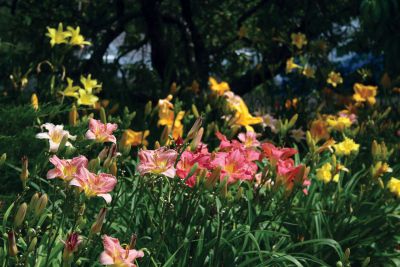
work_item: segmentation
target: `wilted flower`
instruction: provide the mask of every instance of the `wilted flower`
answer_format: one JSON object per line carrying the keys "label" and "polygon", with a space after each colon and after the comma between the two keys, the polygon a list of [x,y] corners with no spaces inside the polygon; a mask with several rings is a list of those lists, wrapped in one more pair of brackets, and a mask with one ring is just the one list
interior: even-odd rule
{"label": "wilted flower", "polygon": [[62,242],[64,243],[63,260],[68,262],[71,258],[73,254],[73,253],[77,251],[79,245],[82,241],[81,237],[76,233],[74,232],[69,234],[68,233],[67,239],[64,241]]}
{"label": "wilted flower", "polygon": [[125,248],[121,247],[119,240],[110,236],[104,235],[103,238],[103,242],[104,250],[101,254],[99,259],[101,264],[106,265],[111,265],[115,267],[137,267],[133,262],[138,258],[144,257],[143,251],[138,251],[134,249],[130,249],[129,247]]}
{"label": "wilted flower", "polygon": [[104,173],[96,174],[89,172],[86,168],[82,167],[77,172],[73,180],[71,180],[70,185],[76,186],[80,188],[84,192],[87,197],[91,197],[98,196],[104,198],[107,203],[110,203],[112,199],[111,195],[109,194],[114,188],[117,182],[117,180],[113,175]]}
{"label": "wilted flower", "polygon": [[71,33],[67,31],[63,31],[63,27],[62,23],[59,23],[57,31],[55,28],[53,28],[47,27],[48,33],[45,35],[48,36],[50,39],[50,43],[52,47],[57,44],[67,43],[67,38],[71,36]]}
{"label": "wilted flower", "polygon": [[300,142],[300,141],[305,139],[305,132],[300,128],[298,129],[294,129],[290,131],[291,133],[291,135],[290,135],[296,142]]}
{"label": "wilted flower", "polygon": [[100,120],[96,120],[91,118],[89,122],[89,129],[86,133],[86,138],[91,140],[95,140],[100,143],[109,142],[116,143],[116,139],[112,132],[118,128],[117,124],[113,124],[109,123],[103,124]]}
{"label": "wilted flower", "polygon": [[55,167],[55,168],[48,171],[47,175],[47,179],[50,179],[59,178],[65,181],[69,181],[73,179],[75,175],[80,168],[84,167],[86,168],[88,164],[88,160],[85,156],[81,156],[75,157],[72,159],[63,160],[59,159],[56,155],[53,155],[49,160]]}
{"label": "wilted flower", "polygon": [[358,83],[355,83],[353,88],[355,93],[354,92],[353,98],[355,101],[360,103],[363,102],[367,102],[371,105],[374,105],[376,102],[376,98],[375,98],[377,94],[377,86],[369,86]]}
{"label": "wilted flower", "polygon": [[225,92],[230,91],[230,88],[228,83],[226,82],[222,82],[218,83],[215,78],[211,77],[209,77],[210,89],[218,95],[222,96]]}
{"label": "wilted flower", "polygon": [[349,155],[354,152],[358,152],[359,148],[360,145],[355,143],[352,139],[345,137],[345,140],[339,143],[334,145],[335,152],[337,156]]}
{"label": "wilted flower", "polygon": [[[63,129],[63,125],[55,125],[51,123],[46,123],[42,125],[41,126],[41,130],[45,129],[49,132],[45,133],[38,133],[35,138],[42,139],[48,139],[49,141],[49,151],[52,152],[57,152],[60,144],[64,137],[65,135],[67,139],[74,140],[76,139],[76,136],[73,136],[69,134],[69,132]],[[72,147],[72,145],[68,140],[65,144],[65,146],[69,146]]]}
{"label": "wilted flower", "polygon": [[342,78],[340,73],[332,71],[328,74],[327,83],[332,85],[334,87],[338,87],[336,86],[343,83],[343,78]]}
{"label": "wilted flower", "polygon": [[273,115],[267,114],[263,116],[263,127],[269,127],[273,133],[277,133],[278,131],[277,126],[279,121],[272,116]]}
{"label": "wilted flower", "polygon": [[137,168],[138,172],[142,175],[149,173],[162,174],[168,177],[173,178],[175,175],[176,171],[174,167],[175,162],[178,154],[175,150],[169,149],[165,147],[160,148],[155,150],[139,150],[139,160],[140,162]]}
{"label": "wilted flower", "polygon": [[305,35],[305,34],[298,32],[300,33],[292,33],[291,36],[292,44],[296,46],[298,49],[302,49],[303,46],[307,44],[307,39]]}

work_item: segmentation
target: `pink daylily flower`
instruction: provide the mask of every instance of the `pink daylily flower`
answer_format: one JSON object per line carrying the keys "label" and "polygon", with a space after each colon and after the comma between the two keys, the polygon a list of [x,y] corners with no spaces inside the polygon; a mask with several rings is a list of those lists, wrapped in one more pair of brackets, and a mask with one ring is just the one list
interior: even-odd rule
{"label": "pink daylily flower", "polygon": [[73,180],[71,180],[70,185],[76,186],[80,188],[84,192],[86,196],[91,197],[98,196],[103,198],[109,204],[112,200],[112,196],[108,193],[113,190],[117,182],[117,180],[113,175],[104,173],[96,174],[89,172],[85,167],[81,167],[75,175]]}
{"label": "pink daylily flower", "polygon": [[116,143],[116,138],[113,134],[113,130],[114,131],[119,127],[117,126],[119,125],[110,123],[104,124],[99,120],[96,120],[91,118],[89,122],[89,129],[86,133],[86,138],[91,140],[95,140],[100,143],[109,142]]}
{"label": "pink daylily flower", "polygon": [[221,174],[220,179],[221,181],[227,178],[228,185],[234,183],[240,180],[252,180],[257,171],[257,165],[253,162],[247,160],[245,154],[241,151],[238,148],[229,152],[219,152],[215,154],[215,158],[211,162],[212,167],[215,168],[219,166],[221,167]]}
{"label": "pink daylily flower", "polygon": [[121,246],[119,240],[110,236],[104,235],[103,240],[104,251],[100,255],[100,263],[104,265],[111,265],[115,267],[137,267],[133,262],[138,258],[144,257],[143,251],[138,251],[134,249],[124,248]]}
{"label": "pink daylily flower", "polygon": [[137,168],[138,172],[142,175],[149,173],[162,174],[168,177],[172,178],[176,175],[176,170],[174,166],[178,154],[175,150],[169,149],[165,147],[160,148],[155,150],[140,150],[138,155],[140,162]]}
{"label": "pink daylily flower", "polygon": [[256,133],[254,132],[248,131],[245,133],[240,133],[238,136],[238,138],[246,148],[256,148],[260,146],[260,142],[256,139]]}
{"label": "pink daylily flower", "polygon": [[[64,125],[55,125],[51,123],[46,123],[42,125],[41,126],[41,130],[45,129],[49,132],[44,132],[36,134],[36,138],[41,139],[48,139],[49,141],[49,152],[53,152],[53,153],[57,152],[60,144],[64,136],[68,136],[66,137],[71,140],[75,140],[77,136],[69,135],[71,134],[67,131],[63,129]],[[72,147],[72,145],[68,140],[65,145],[66,146]]]}
{"label": "pink daylily flower", "polygon": [[303,165],[294,166],[294,162],[293,159],[287,159],[285,160],[280,160],[277,165],[277,182],[286,186],[286,191],[291,191],[296,183],[302,185],[304,194],[307,195],[308,193],[307,186],[311,185],[311,181],[307,179],[308,169]]}
{"label": "pink daylily flower", "polygon": [[55,168],[48,171],[47,175],[47,179],[50,179],[59,178],[63,180],[68,181],[72,180],[79,169],[83,167],[87,167],[88,163],[88,161],[86,157],[82,156],[75,157],[72,159],[63,160],[58,158],[55,154],[49,160],[55,167]]}
{"label": "pink daylily flower", "polygon": [[186,184],[190,187],[193,187],[196,183],[196,177],[200,170],[205,169],[210,169],[210,154],[206,147],[200,146],[198,150],[194,152],[190,151],[184,151],[181,156],[179,161],[176,167],[176,175],[182,179],[184,179],[188,176],[191,169],[196,162],[198,167],[195,173],[190,177],[186,180]]}
{"label": "pink daylily flower", "polygon": [[[250,146],[248,147],[244,144],[236,140],[229,141],[226,136],[222,134],[219,132],[216,133],[217,138],[221,141],[220,143],[219,150],[225,152],[229,152],[233,150],[239,150],[246,156],[246,160],[250,161],[254,161],[259,159],[261,154],[256,148],[257,147],[252,147]],[[255,139],[255,142],[253,138],[254,137],[255,138],[255,133],[253,132],[247,132],[250,133],[249,138],[251,135],[252,144],[256,145],[260,143]],[[242,140],[246,140],[246,135],[244,136],[239,134],[239,135]]]}
{"label": "pink daylily flower", "polygon": [[262,143],[262,148],[266,157],[269,159],[272,165],[276,165],[280,160],[285,160],[296,154],[297,154],[298,150],[291,148],[279,148],[270,143],[264,143],[263,145]]}

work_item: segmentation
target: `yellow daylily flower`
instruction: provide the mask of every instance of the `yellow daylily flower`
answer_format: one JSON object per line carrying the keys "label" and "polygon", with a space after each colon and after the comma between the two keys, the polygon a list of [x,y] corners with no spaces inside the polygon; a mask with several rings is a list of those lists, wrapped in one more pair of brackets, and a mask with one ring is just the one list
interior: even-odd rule
{"label": "yellow daylily flower", "polygon": [[122,139],[122,142],[124,146],[130,145],[133,146],[137,146],[143,144],[144,146],[148,146],[149,142],[145,139],[149,136],[150,132],[149,130],[141,131],[134,131],[130,129],[128,129],[124,131]]}
{"label": "yellow daylily flower", "polygon": [[376,98],[375,98],[377,94],[377,86],[369,86],[358,83],[355,83],[353,88],[355,93],[354,92],[353,99],[357,102],[367,102],[371,105],[374,105],[376,102]]}
{"label": "yellow daylily flower", "polygon": [[360,145],[356,143],[352,139],[345,137],[345,140],[339,143],[334,145],[334,147],[336,155],[340,156],[347,155],[345,156],[349,155],[354,152],[358,152],[359,148]]}
{"label": "yellow daylily flower", "polygon": [[306,65],[303,70],[302,73],[302,74],[308,78],[315,78],[315,69],[307,65]]}
{"label": "yellow daylily flower", "polygon": [[329,162],[327,163],[326,163],[322,166],[316,170],[316,175],[317,179],[324,182],[325,183],[329,183],[332,179],[332,166]]}
{"label": "yellow daylily flower", "polygon": [[225,92],[230,91],[229,83],[225,82],[218,83],[215,78],[211,77],[209,77],[210,89],[218,95],[222,96]]}
{"label": "yellow daylily flower", "polygon": [[296,46],[298,49],[302,49],[303,46],[307,44],[307,42],[308,42],[306,37],[305,34],[298,32],[300,33],[292,33],[291,36],[292,44]]}
{"label": "yellow daylily flower", "polygon": [[343,83],[343,78],[342,78],[340,73],[332,71],[328,74],[327,83],[332,85],[334,87],[338,87],[336,86]]}
{"label": "yellow daylily flower", "polygon": [[393,171],[391,167],[385,162],[380,161],[375,164],[376,165],[372,168],[372,172],[373,178],[377,178],[381,176],[385,173],[389,173]]}
{"label": "yellow daylily flower", "polygon": [[392,177],[391,178],[387,184],[387,189],[388,187],[389,191],[396,195],[398,197],[400,197],[400,180],[396,178]]}
{"label": "yellow daylily flower", "polygon": [[327,124],[333,129],[338,131],[342,131],[347,128],[349,128],[352,124],[352,120],[351,122],[350,118],[343,116],[337,116],[329,115],[326,119]]}
{"label": "yellow daylily flower", "polygon": [[295,62],[294,64],[294,58],[293,57],[289,58],[286,62],[286,73],[289,73],[293,71],[294,69],[301,68],[301,66],[296,64]]}
{"label": "yellow daylily flower", "polygon": [[261,117],[255,117],[251,115],[249,111],[247,106],[241,97],[233,94],[234,93],[230,92],[225,94],[227,97],[227,101],[230,108],[235,111],[235,113],[234,117],[231,122],[234,125],[243,126],[245,127],[247,131],[254,131],[253,127],[251,127],[251,125],[263,123],[263,118]]}
{"label": "yellow daylily flower", "polygon": [[185,114],[185,112],[183,111],[181,111],[176,115],[172,129],[172,136],[175,141],[178,138],[183,136],[183,126],[182,122],[181,122]]}
{"label": "yellow daylily flower", "polygon": [[67,78],[67,86],[62,93],[64,96],[78,98],[79,96],[78,90],[81,89],[79,86],[73,86],[73,80],[69,78]]}
{"label": "yellow daylily flower", "polygon": [[67,29],[68,32],[70,32],[71,37],[69,41],[69,44],[83,47],[85,45],[90,45],[92,44],[88,41],[85,41],[84,36],[83,37],[80,33],[80,28],[78,25],[76,29],[75,29],[72,27],[68,26]]}
{"label": "yellow daylily flower", "polygon": [[87,74],[89,75],[87,77],[81,76],[80,81],[82,84],[84,88],[88,94],[92,94],[94,90],[100,91],[102,87],[102,84],[98,84],[98,81],[95,79],[91,79],[91,74]]}
{"label": "yellow daylily flower", "polygon": [[55,28],[53,28],[47,27],[48,33],[45,35],[48,36],[50,39],[50,43],[52,47],[57,44],[67,43],[68,42],[67,38],[71,36],[71,33],[67,31],[63,31],[63,27],[62,23],[59,23],[57,31]]}
{"label": "yellow daylily flower", "polygon": [[93,94],[87,93],[87,91],[83,89],[79,89],[79,97],[77,101],[77,104],[80,105],[85,105],[95,107],[96,102],[100,99],[99,98]]}

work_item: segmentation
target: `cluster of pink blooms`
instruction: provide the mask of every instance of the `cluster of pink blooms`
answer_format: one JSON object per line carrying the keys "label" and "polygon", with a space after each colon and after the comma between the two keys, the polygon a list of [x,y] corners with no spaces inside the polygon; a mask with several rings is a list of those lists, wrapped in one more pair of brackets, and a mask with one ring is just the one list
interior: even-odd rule
{"label": "cluster of pink blooms", "polygon": [[193,187],[197,182],[196,178],[200,172],[206,173],[205,178],[210,177],[213,170],[220,167],[220,181],[226,180],[229,185],[241,181],[246,180],[253,181],[258,174],[258,167],[255,161],[260,161],[265,157],[269,160],[271,167],[275,169],[277,174],[276,183],[285,185],[287,190],[291,190],[296,183],[304,187],[304,193],[307,193],[307,187],[311,184],[307,177],[307,168],[303,165],[296,165],[291,157],[297,153],[297,150],[290,148],[279,148],[270,143],[265,143],[261,144],[256,138],[256,133],[249,131],[250,132],[238,134],[238,140],[230,140],[220,132],[216,134],[220,142],[219,146],[216,152],[210,153],[206,145],[201,142],[195,150],[185,150],[178,159],[178,154],[175,150],[162,147],[155,150],[141,150],[139,153],[140,162],[138,168],[139,173],[143,175],[147,173],[162,174],[172,178],[175,175],[184,180],[188,186]]}

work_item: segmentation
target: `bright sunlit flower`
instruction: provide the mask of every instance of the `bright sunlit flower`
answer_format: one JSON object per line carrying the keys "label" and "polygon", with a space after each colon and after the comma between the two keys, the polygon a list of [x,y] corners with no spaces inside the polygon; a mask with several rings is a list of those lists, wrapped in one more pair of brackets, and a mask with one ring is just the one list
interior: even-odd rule
{"label": "bright sunlit flower", "polygon": [[326,163],[316,170],[316,175],[317,179],[324,182],[325,183],[329,183],[332,179],[332,169],[333,169],[332,165],[328,162]]}
{"label": "bright sunlit flower", "polygon": [[62,93],[64,96],[78,98],[79,95],[78,90],[81,88],[78,86],[73,86],[73,80],[67,77],[67,86]]}
{"label": "bright sunlit flower", "polygon": [[400,197],[400,180],[396,178],[392,177],[391,178],[387,184],[387,187],[390,191],[391,192],[397,196],[395,197]]}
{"label": "bright sunlit flower", "polygon": [[355,153],[358,152],[359,148],[360,145],[355,143],[352,139],[345,137],[345,140],[339,143],[334,145],[334,147],[336,155],[341,156],[345,155],[347,156],[351,154],[351,153]]}
{"label": "bright sunlit flower", "polygon": [[283,161],[298,153],[297,149],[291,148],[281,148],[277,147],[271,143],[265,143],[261,145],[265,156],[267,157],[273,166],[275,166],[279,161]]}
{"label": "bright sunlit flower", "polygon": [[89,121],[89,129],[86,133],[86,138],[90,140],[95,140],[100,143],[109,142],[116,143],[116,139],[113,133],[118,127],[118,125],[116,124],[109,123],[103,124],[100,120],[96,120],[91,118]]}
{"label": "bright sunlit flower", "polygon": [[162,174],[168,177],[173,178],[176,172],[174,165],[178,154],[175,150],[169,149],[165,147],[160,148],[155,150],[140,150],[138,155],[139,157],[139,164],[137,168],[138,172],[142,175],[147,173]]}
{"label": "bright sunlit flower", "polygon": [[328,74],[327,83],[332,85],[334,87],[338,87],[336,86],[343,83],[343,78],[342,78],[340,73],[332,71]]}
{"label": "bright sunlit flower", "polygon": [[210,89],[218,95],[222,96],[225,92],[230,91],[229,83],[225,82],[218,83],[215,78],[211,77],[209,77]]}
{"label": "bright sunlit flower", "polygon": [[70,181],[70,185],[79,187],[81,191],[83,191],[88,198],[97,196],[105,199],[106,203],[111,203],[112,199],[111,195],[109,194],[114,188],[117,183],[117,179],[113,175],[105,173],[96,174],[91,172],[84,167],[80,167],[74,177],[75,178]]}
{"label": "bright sunlit flower", "polygon": [[63,31],[63,27],[62,23],[59,23],[57,31],[55,28],[53,28],[47,27],[48,33],[45,35],[48,36],[50,39],[50,43],[52,47],[57,44],[67,43],[68,41],[68,39],[67,38],[71,36],[71,33],[67,31]]}
{"label": "bright sunlit flower", "polygon": [[77,104],[80,105],[90,106],[95,107],[96,104],[99,99],[98,97],[92,94],[88,93],[87,92],[87,91],[83,89],[79,89],[79,97],[77,101]]}
{"label": "bright sunlit flower", "polygon": [[89,75],[86,77],[82,76],[80,77],[80,81],[84,88],[88,94],[92,94],[96,91],[100,91],[102,87],[102,84],[99,84],[97,80],[95,79],[91,79],[91,74],[87,74]]}
{"label": "bright sunlit flower", "polygon": [[292,57],[290,58],[286,61],[286,73],[289,73],[293,71],[294,69],[301,68],[301,66],[295,63],[294,62],[294,58]]}
{"label": "bright sunlit flower", "polygon": [[355,93],[354,92],[353,98],[356,102],[363,103],[361,102],[366,102],[371,105],[374,105],[376,102],[376,98],[375,98],[377,94],[377,86],[369,86],[358,83],[355,83],[353,88]]}
{"label": "bright sunlit flower", "polygon": [[101,254],[99,259],[101,264],[116,267],[137,267],[133,262],[138,258],[144,257],[143,251],[138,251],[134,249],[130,249],[128,245],[125,249],[122,247],[118,239],[105,235],[102,237],[103,241],[104,250]]}
{"label": "bright sunlit flower", "polygon": [[141,131],[134,131],[130,129],[128,129],[124,131],[122,138],[122,142],[124,146],[130,145],[133,146],[137,146],[143,144],[144,146],[148,146],[148,141],[145,139],[149,136],[150,132],[149,130]]}
{"label": "bright sunlit flower", "polygon": [[307,44],[307,39],[305,35],[305,34],[298,32],[300,33],[292,33],[291,36],[292,44],[296,46],[298,49],[302,49],[303,46]]}
{"label": "bright sunlit flower", "polygon": [[80,34],[80,29],[79,25],[75,30],[73,27],[68,26],[67,29],[67,30],[70,34],[71,37],[69,41],[69,44],[83,47],[85,45],[90,45],[92,44],[88,41],[85,41],[84,37]]}
{"label": "bright sunlit flower", "polygon": [[87,167],[88,163],[88,161],[86,157],[82,156],[75,157],[72,159],[63,160],[58,158],[55,154],[49,160],[54,166],[55,168],[48,171],[47,175],[47,179],[50,179],[59,178],[65,181],[69,181],[73,179],[78,170],[83,167]]}
{"label": "bright sunlit flower", "polygon": [[[63,125],[55,125],[51,123],[46,123],[42,125],[41,126],[41,130],[45,129],[49,132],[38,133],[35,138],[42,139],[48,139],[49,141],[49,151],[54,153],[58,151],[59,146],[64,136],[66,136],[67,139],[74,140],[76,139],[76,136],[70,135],[69,132],[63,129]],[[72,146],[72,145],[68,140],[65,144],[65,146],[73,147]]]}

